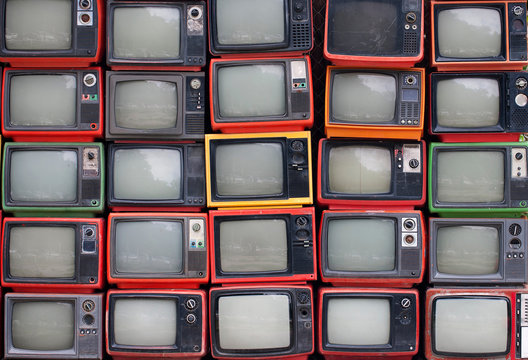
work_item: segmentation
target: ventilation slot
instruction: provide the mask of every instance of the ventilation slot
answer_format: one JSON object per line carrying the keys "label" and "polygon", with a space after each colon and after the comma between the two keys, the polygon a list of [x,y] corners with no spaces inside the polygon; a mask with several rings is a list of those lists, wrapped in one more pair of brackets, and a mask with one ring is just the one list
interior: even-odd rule
{"label": "ventilation slot", "polygon": [[525,128],[528,124],[528,111],[523,109],[517,109],[513,111],[511,122],[511,128]]}
{"label": "ventilation slot", "polygon": [[304,48],[309,49],[311,45],[311,34],[310,27],[308,23],[304,23],[300,24],[292,24],[292,42],[294,48]]}
{"label": "ventilation slot", "polygon": [[413,32],[405,32],[404,34],[403,49],[403,53],[406,54],[417,54],[418,52],[418,37],[417,33]]}
{"label": "ventilation slot", "polygon": [[521,297],[521,306],[520,304],[521,312],[521,326],[528,326],[528,294],[522,294]]}
{"label": "ventilation slot", "polygon": [[197,116],[187,115],[186,118],[185,124],[186,132],[189,134],[204,134],[204,119],[203,115],[201,116]]}

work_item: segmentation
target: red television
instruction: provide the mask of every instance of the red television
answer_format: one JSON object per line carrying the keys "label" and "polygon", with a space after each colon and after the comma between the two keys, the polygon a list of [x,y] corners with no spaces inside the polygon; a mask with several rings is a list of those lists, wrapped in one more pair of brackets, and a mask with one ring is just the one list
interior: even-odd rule
{"label": "red television", "polygon": [[303,282],[316,280],[315,211],[313,207],[304,208],[284,209],[225,210],[209,211],[209,233],[211,253],[211,283],[271,282],[296,281]]}
{"label": "red television", "polygon": [[417,289],[385,289],[336,287],[336,288],[319,288],[317,313],[318,325],[318,351],[327,360],[363,360],[386,359],[409,360],[418,353],[419,335],[419,294]]}
{"label": "red television", "polygon": [[0,27],[3,35],[0,39],[0,61],[9,64],[13,67],[86,67],[101,61],[104,51],[104,0],[1,0],[0,5]]}
{"label": "red television", "polygon": [[112,289],[107,292],[106,301],[106,351],[114,360],[141,359],[173,359],[200,360],[207,352],[207,312],[206,293],[202,290],[116,290]]}
{"label": "red television", "polygon": [[150,213],[138,212],[140,213],[110,213],[108,217],[107,252],[107,272],[108,282],[122,288],[150,288],[197,287],[203,283],[207,283],[209,278],[209,271],[207,231],[207,214],[171,213],[164,212]]}
{"label": "red television", "polygon": [[103,136],[103,101],[102,72],[101,68],[69,69],[23,69],[5,68],[3,76],[2,99],[2,135],[17,141],[67,141],[78,142],[83,141],[90,142]]}

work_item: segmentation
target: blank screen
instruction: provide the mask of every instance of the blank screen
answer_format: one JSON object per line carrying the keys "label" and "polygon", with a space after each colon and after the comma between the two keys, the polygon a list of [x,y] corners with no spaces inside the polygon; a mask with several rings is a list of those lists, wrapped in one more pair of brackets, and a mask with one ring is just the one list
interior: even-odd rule
{"label": "blank screen", "polygon": [[328,165],[329,173],[329,190],[335,193],[366,194],[389,193],[391,186],[391,175],[392,171],[391,154],[390,149],[372,146],[342,146],[330,148]]}
{"label": "blank screen", "polygon": [[286,221],[281,219],[271,219],[267,220],[250,220],[222,221],[220,224],[220,260],[222,271],[229,272],[278,271],[287,269],[288,254],[287,249],[287,232]]}
{"label": "blank screen", "polygon": [[333,81],[333,86],[331,94],[332,102],[332,115],[335,120],[347,122],[374,123],[383,123],[392,122],[395,114],[396,96],[396,80],[394,76],[379,74],[357,73],[344,73],[335,75]]}
{"label": "blank screen", "polygon": [[124,81],[116,83],[115,92],[115,116],[116,126],[123,128],[147,130],[154,129],[167,129],[176,127],[178,104],[177,89],[175,83],[163,81]]}
{"label": "blank screen", "polygon": [[219,145],[216,149],[216,162],[215,166],[216,174],[216,182],[218,195],[225,196],[280,195],[283,191],[283,184],[284,180],[283,169],[283,151],[281,143],[252,143],[250,144],[239,144]]}
{"label": "blank screen", "polygon": [[71,48],[72,36],[72,5],[73,1],[69,0],[7,0],[5,11],[5,45],[8,50],[66,50]]}
{"label": "blank screen", "polygon": [[501,202],[504,198],[504,154],[499,151],[443,151],[438,153],[437,164],[437,199],[441,202],[464,203],[482,203]]}
{"label": "blank screen", "polygon": [[216,26],[218,41],[221,45],[273,44],[285,41],[285,25],[284,0],[216,0]]}
{"label": "blank screen", "polygon": [[178,273],[182,271],[183,264],[182,253],[183,244],[182,243],[183,231],[181,222],[167,221],[158,221],[151,220],[147,221],[121,221],[116,224],[115,243],[115,268],[118,273]]}
{"label": "blank screen", "polygon": [[75,273],[75,228],[71,227],[31,226],[17,226],[10,229],[9,256],[9,272],[11,276],[18,277],[45,278],[72,278]]}
{"label": "blank screen", "polygon": [[160,200],[181,198],[181,152],[178,150],[166,149],[123,149],[115,151],[114,160],[114,172],[113,176],[114,194],[117,199]]}
{"label": "blank screen", "polygon": [[220,347],[224,349],[246,350],[259,349],[282,348],[290,346],[291,321],[290,316],[290,301],[288,295],[248,295],[238,296],[223,296],[218,299],[218,332]]}
{"label": "blank screen", "polygon": [[19,349],[39,351],[49,351],[68,350],[74,348],[75,323],[74,304],[66,301],[29,301],[27,302],[17,302],[13,304],[12,318],[11,323],[12,342],[14,347]]}
{"label": "blank screen", "polygon": [[470,128],[483,127],[497,125],[499,121],[500,112],[500,92],[499,83],[496,79],[482,78],[456,78],[452,79],[439,81],[437,85],[436,100],[436,110],[438,125],[445,127],[452,127],[456,128],[461,127]]}
{"label": "blank screen", "polygon": [[453,58],[480,58],[495,57],[501,55],[502,30],[501,19],[501,15],[499,11],[495,9],[475,8],[463,8],[443,10],[438,13],[437,35],[438,49],[441,56]]}
{"label": "blank screen", "polygon": [[173,346],[176,342],[178,314],[177,313],[177,301],[170,299],[157,299],[135,298],[133,299],[116,299],[115,304],[113,318],[113,330],[115,343],[119,345],[142,346]]}
{"label": "blank screen", "polygon": [[391,219],[341,219],[337,220],[330,220],[328,224],[328,266],[330,270],[343,271],[389,271],[395,269],[396,234],[395,225],[395,221]]}
{"label": "blank screen", "polygon": [[180,54],[180,38],[181,16],[180,9],[175,7],[151,6],[136,7],[117,7],[114,11],[113,36],[113,55],[118,58],[153,59],[164,59],[179,58]]}
{"label": "blank screen", "polygon": [[506,299],[496,298],[497,299],[473,298],[459,299],[454,298],[450,299],[436,299],[436,309],[434,315],[434,339],[436,352],[446,352],[462,354],[506,353],[508,346],[508,336],[510,325],[508,315],[508,304]]}
{"label": "blank screen", "polygon": [[281,65],[243,65],[237,66],[221,67],[218,71],[218,98],[219,112],[222,117],[275,116],[285,115],[286,111],[286,93],[285,68]]}
{"label": "blank screen", "polygon": [[55,151],[13,151],[11,155],[11,167],[9,176],[10,184],[10,195],[12,200],[16,201],[49,202],[53,201],[60,202],[74,201],[77,197],[77,179],[78,161],[76,151]]}
{"label": "blank screen", "polygon": [[359,346],[384,345],[389,344],[391,323],[391,312],[389,299],[361,298],[332,298],[328,302],[327,318],[326,316],[328,342],[332,344]]}
{"label": "blank screen", "polygon": [[76,77],[72,75],[18,75],[12,77],[9,92],[9,120],[12,125],[19,126],[74,126],[76,122],[76,113],[77,91]]}
{"label": "blank screen", "polygon": [[499,265],[499,260],[500,242],[498,228],[487,226],[450,226],[448,227],[439,227],[437,235],[437,245],[436,254],[438,271],[442,273],[460,275],[480,275],[493,274],[497,273]]}

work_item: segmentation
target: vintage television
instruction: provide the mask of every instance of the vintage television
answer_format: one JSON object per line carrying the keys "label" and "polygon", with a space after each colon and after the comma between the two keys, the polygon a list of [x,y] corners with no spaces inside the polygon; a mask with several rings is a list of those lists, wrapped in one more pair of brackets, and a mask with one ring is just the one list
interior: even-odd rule
{"label": "vintage television", "polygon": [[431,33],[432,37],[431,50],[431,66],[436,67],[439,71],[454,70],[521,70],[528,63],[527,50],[526,2],[509,0],[489,1],[433,1],[431,3]]}
{"label": "vintage television", "polygon": [[212,55],[218,55],[222,57],[235,56],[242,53],[246,56],[258,56],[264,54],[268,56],[286,56],[307,54],[313,48],[312,9],[312,0],[208,0],[209,18],[209,50]]}
{"label": "vintage television", "polygon": [[212,129],[227,133],[242,133],[284,131],[299,131],[312,127],[314,116],[312,79],[310,57],[305,56],[285,58],[261,58],[211,59],[209,84],[211,104],[210,112]]}
{"label": "vintage television", "polygon": [[107,193],[108,205],[114,211],[197,211],[206,206],[205,199],[204,145],[192,143],[139,143],[113,143],[108,146],[108,170]]}
{"label": "vintage television", "polygon": [[211,283],[269,282],[300,281],[304,282],[316,280],[316,255],[315,238],[316,234],[315,225],[316,219],[314,207],[304,208],[237,210],[210,210],[209,215],[209,226],[211,249]]}
{"label": "vintage television", "polygon": [[104,51],[104,0],[1,0],[0,5],[0,26],[3,36],[0,37],[0,61],[9,64],[13,67],[86,67],[101,61]]}
{"label": "vintage television", "polygon": [[430,78],[430,134],[435,135],[443,142],[486,141],[518,141],[520,134],[526,132],[528,125],[528,79],[526,72],[445,72],[443,73],[431,73]]}
{"label": "vintage television", "polygon": [[4,300],[4,359],[11,359],[29,358],[36,359],[103,359],[103,320],[104,316],[103,299],[103,294],[78,294],[6,293]]}
{"label": "vintage television", "polygon": [[207,37],[206,10],[205,1],[180,1],[176,2],[167,0],[146,1],[140,0],[107,0],[107,10],[106,32],[107,36],[106,53],[106,63],[114,70],[175,70],[198,71],[206,65],[206,41]]}
{"label": "vintage television", "polygon": [[105,172],[103,143],[40,143],[5,143],[3,158],[2,206],[4,211],[29,216],[33,214],[43,215],[60,214],[74,214],[79,217],[102,212],[104,208],[104,184]]}
{"label": "vintage television", "polygon": [[314,350],[314,302],[311,285],[292,285],[268,284],[266,285],[234,285],[215,288],[211,288],[209,293],[211,352],[214,359],[285,359],[306,360]]}
{"label": "vintage television", "polygon": [[324,41],[324,57],[336,65],[374,67],[387,67],[408,68],[421,61],[423,57],[424,41],[424,0],[397,0],[393,1],[381,0],[327,0]]}
{"label": "vintage television", "polygon": [[2,102],[2,131],[3,135],[16,141],[93,141],[97,138],[103,137],[103,94],[101,82],[102,74],[101,68],[72,69],[22,69],[6,68],[3,75]]}
{"label": "vintage television", "polygon": [[325,121],[325,132],[328,137],[381,138],[421,140],[423,134],[424,122],[425,94],[425,69],[358,69],[346,67],[328,66],[326,74]]}
{"label": "vintage television", "polygon": [[172,359],[199,360],[208,352],[207,331],[207,304],[205,291],[196,289],[192,290],[155,289],[147,290],[118,290],[112,289],[107,292],[106,303],[106,351],[114,360],[133,359]]}
{"label": "vintage television", "polygon": [[319,288],[317,313],[318,323],[318,351],[327,360],[345,360],[386,359],[410,360],[418,353],[419,333],[419,294],[417,289],[367,288],[323,288]]}
{"label": "vintage television", "polygon": [[103,287],[104,283],[103,267],[104,261],[104,219],[90,218],[4,218],[3,224],[2,253],[2,286],[18,291],[53,292],[57,291],[92,292]]}
{"label": "vintage television", "polygon": [[209,134],[205,136],[207,191],[207,207],[261,207],[311,205],[313,201],[311,175],[312,171],[310,131],[302,132],[287,132],[244,134],[231,134],[227,135]]}
{"label": "vintage television", "polygon": [[440,216],[463,217],[487,216],[506,217],[519,216],[528,210],[528,193],[527,156],[528,142],[504,142],[502,143],[431,143],[429,151],[429,173],[428,180],[429,208],[431,212],[440,214]]}
{"label": "vintage television", "polygon": [[105,106],[106,110],[105,138],[109,140],[124,139],[136,139],[141,140],[152,139],[181,140],[204,140],[204,116],[206,103],[205,94],[205,78],[203,72],[152,72],[106,71],[106,87],[108,94]]}
{"label": "vintage television", "polygon": [[107,272],[108,282],[122,288],[168,288],[197,287],[202,283],[207,283],[209,278],[207,228],[207,214],[173,213],[160,212],[154,213],[110,213],[108,217],[107,252]]}
{"label": "vintage television", "polygon": [[421,211],[351,210],[335,210],[333,211],[323,211],[320,227],[319,250],[320,268],[322,281],[331,283],[336,286],[409,287],[421,283],[425,270],[425,237],[426,229]]}
{"label": "vintage television", "polygon": [[383,141],[347,139],[321,139],[319,143],[318,172],[318,203],[331,209],[368,209],[391,208],[410,209],[425,203],[425,157],[425,142],[397,141]]}
{"label": "vintage television", "polygon": [[425,318],[425,358],[433,360],[492,359],[523,359],[528,357],[528,324],[527,320],[528,294],[524,288],[493,288],[429,288],[426,293]]}

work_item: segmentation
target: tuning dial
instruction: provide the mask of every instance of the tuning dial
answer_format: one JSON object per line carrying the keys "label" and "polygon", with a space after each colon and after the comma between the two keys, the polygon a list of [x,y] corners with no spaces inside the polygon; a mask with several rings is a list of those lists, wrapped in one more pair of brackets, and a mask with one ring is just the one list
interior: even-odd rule
{"label": "tuning dial", "polygon": [[408,298],[403,298],[400,303],[403,308],[409,308],[411,305],[411,300]]}
{"label": "tuning dial", "polygon": [[414,23],[417,19],[417,17],[415,13],[414,12],[410,12],[406,14],[406,18],[407,22],[412,23]]}
{"label": "tuning dial", "polygon": [[304,10],[304,6],[303,3],[299,2],[297,2],[294,6],[295,11],[298,12],[302,12]]}
{"label": "tuning dial", "polygon": [[414,169],[418,167],[420,163],[419,162],[417,159],[411,159],[409,162],[409,166]]}
{"label": "tuning dial", "polygon": [[308,224],[308,219],[306,217],[302,216],[296,219],[296,224],[299,226],[304,226]]}
{"label": "tuning dial", "polygon": [[519,224],[515,223],[511,225],[510,225],[509,229],[509,233],[514,236],[518,236],[522,232],[522,228]]}
{"label": "tuning dial", "polygon": [[515,83],[516,87],[520,90],[524,90],[527,87],[528,83],[527,79],[523,77],[519,78],[518,78]]}
{"label": "tuning dial", "polygon": [[522,15],[524,11],[522,7],[520,6],[516,6],[513,8],[513,12],[516,16],[520,16]]}

